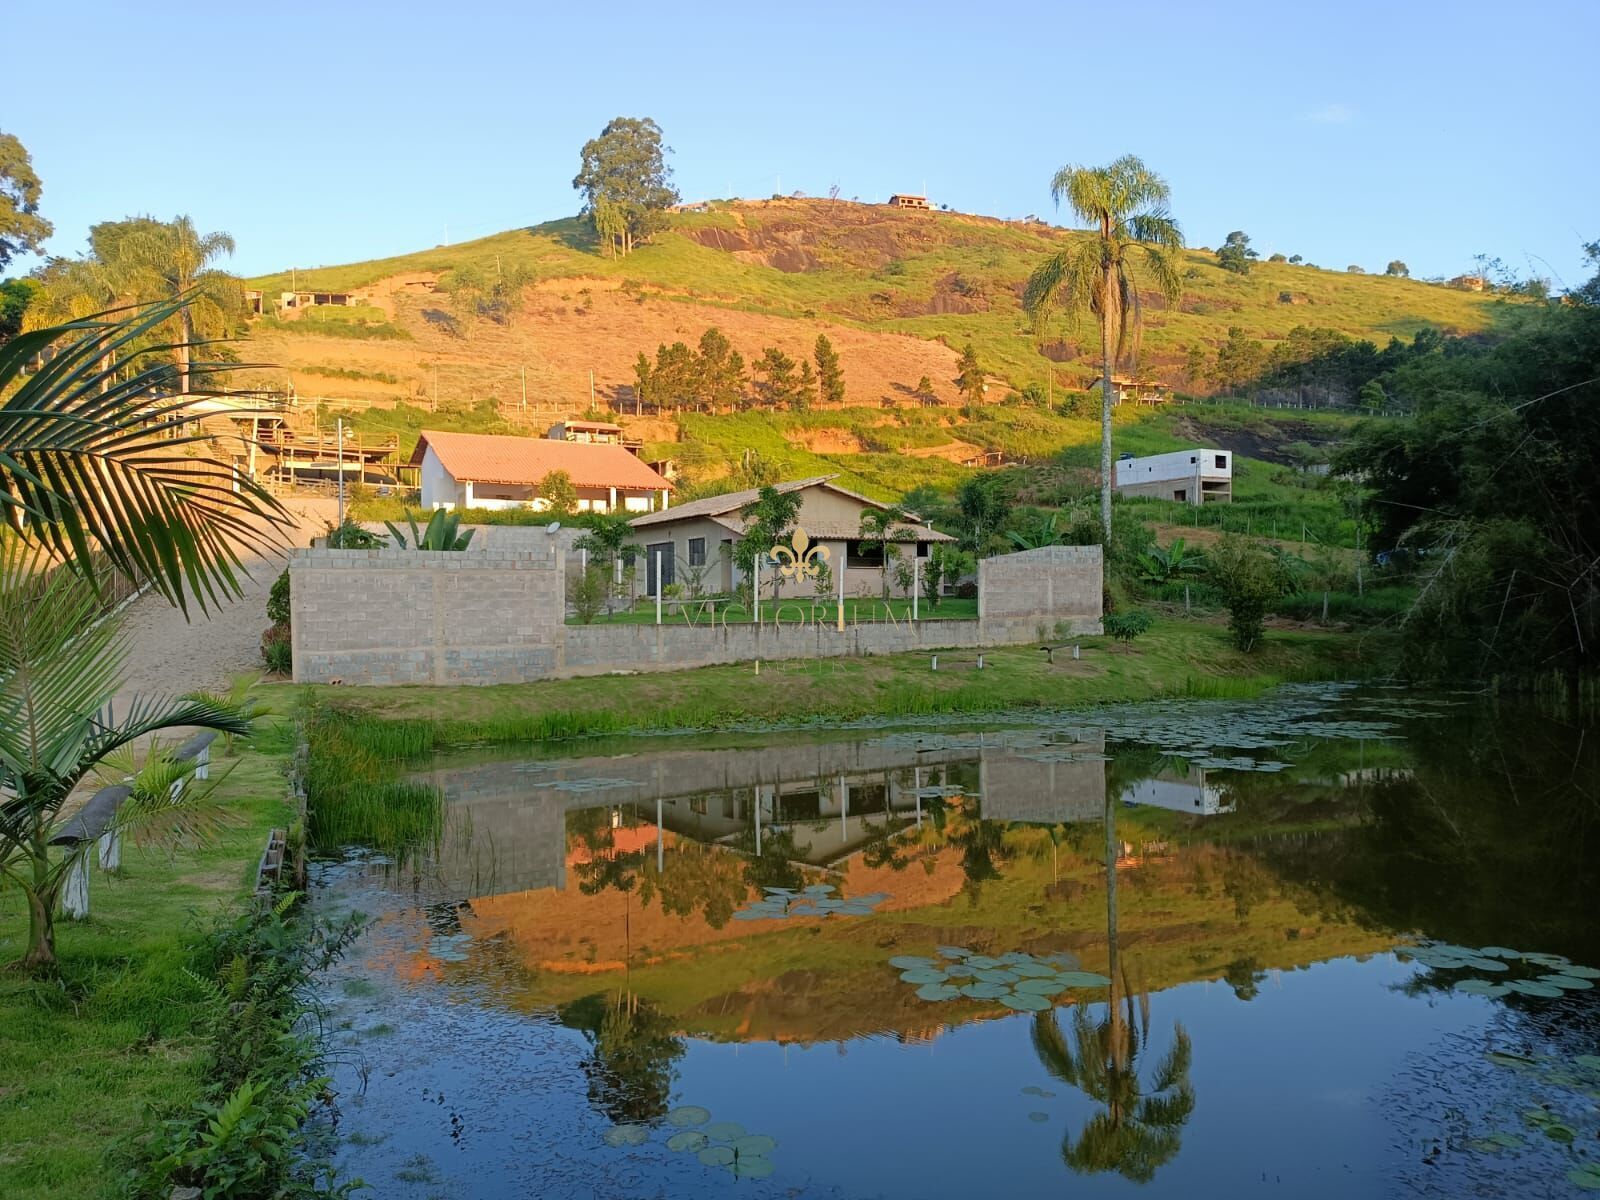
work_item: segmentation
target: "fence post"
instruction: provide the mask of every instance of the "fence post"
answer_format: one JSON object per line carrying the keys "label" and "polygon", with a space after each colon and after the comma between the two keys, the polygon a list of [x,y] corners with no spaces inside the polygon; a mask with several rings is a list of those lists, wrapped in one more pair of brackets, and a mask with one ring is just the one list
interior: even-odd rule
{"label": "fence post", "polygon": [[934,653],[931,657],[931,670],[936,672],[938,669],[938,655]]}

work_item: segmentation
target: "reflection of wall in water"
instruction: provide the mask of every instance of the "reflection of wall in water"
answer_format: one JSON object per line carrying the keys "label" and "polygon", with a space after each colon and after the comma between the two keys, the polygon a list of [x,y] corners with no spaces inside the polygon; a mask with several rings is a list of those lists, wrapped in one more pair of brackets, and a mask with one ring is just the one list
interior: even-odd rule
{"label": "reflection of wall in water", "polygon": [[[1104,763],[1030,760],[1028,750],[961,744],[923,748],[905,738],[781,744],[765,748],[694,749],[534,762],[495,762],[435,770],[424,777],[444,793],[447,820],[438,869],[444,882],[468,895],[565,886],[566,813],[595,806],[627,807],[642,820],[659,821],[668,831],[702,841],[751,840],[758,812],[763,832],[776,826],[794,835],[798,854],[806,861],[825,865],[849,856],[890,823],[894,830],[915,825],[926,812],[930,797],[945,788],[981,794],[985,818],[1012,821],[1099,820],[1104,802]],[[1099,742],[1072,747],[1099,752]]]}
{"label": "reflection of wall in water", "polygon": [[1185,777],[1172,772],[1163,772],[1154,777],[1136,781],[1124,790],[1121,797],[1124,803],[1154,806],[1174,811],[1207,816],[1233,812],[1235,805],[1225,802],[1222,787],[1207,782],[1205,769],[1195,768],[1192,775]]}

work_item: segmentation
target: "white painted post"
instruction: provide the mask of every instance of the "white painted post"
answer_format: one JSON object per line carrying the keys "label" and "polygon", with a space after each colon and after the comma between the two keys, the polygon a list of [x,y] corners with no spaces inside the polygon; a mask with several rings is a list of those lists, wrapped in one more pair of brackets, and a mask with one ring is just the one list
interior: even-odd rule
{"label": "white painted post", "polygon": [[758,858],[761,853],[761,790],[759,784],[754,790],[753,795],[755,827],[755,850]]}
{"label": "white painted post", "polygon": [[62,907],[64,915],[74,920],[85,920],[89,915],[89,884],[85,862],[86,854],[78,853],[69,871],[62,893]]}
{"label": "white painted post", "polygon": [[754,622],[758,629],[761,623],[760,613],[761,591],[761,562],[763,555],[758,553],[754,560],[754,584],[753,588]]}
{"label": "white painted post", "polygon": [[663,815],[663,799],[658,795],[657,800],[657,825],[658,829],[657,844],[657,862],[658,876],[664,874],[664,838]]}
{"label": "white painted post", "polygon": [[655,553],[655,569],[654,573],[655,591],[655,622],[658,626],[662,624],[662,603],[663,583],[661,570],[662,566],[662,552],[658,549]]}
{"label": "white painted post", "polygon": [[920,767],[915,767],[914,772],[914,787],[915,821],[917,828],[921,828],[922,818],[920,803],[921,797]]}
{"label": "white painted post", "polygon": [[842,543],[840,559],[838,566],[838,601],[837,624],[838,632],[843,633],[844,626],[845,577],[847,566],[847,553],[848,541]]}
{"label": "white painted post", "polygon": [[100,835],[98,846],[100,868],[105,872],[110,873],[117,871],[120,866],[120,831],[113,827]]}
{"label": "white painted post", "polygon": [[913,623],[918,619],[919,582],[920,559],[913,553],[912,605],[912,617]]}
{"label": "white painted post", "polygon": [[206,780],[209,776],[210,742],[201,747],[195,759],[196,766],[193,774],[195,779]]}
{"label": "white painted post", "polygon": [[936,672],[938,668],[938,656],[936,653],[931,656],[931,670]]}
{"label": "white painted post", "polygon": [[840,793],[841,815],[841,840],[848,840],[847,824],[848,802],[849,789],[843,774],[837,776],[837,783]]}
{"label": "white painted post", "polygon": [[337,433],[337,526],[341,528],[344,522],[345,502],[344,474],[343,469],[343,424],[342,417],[337,419],[336,425]]}
{"label": "white painted post", "polygon": [[1075,662],[1081,659],[1081,648],[1079,644],[1074,644],[1072,650],[1072,657]]}
{"label": "white painted post", "polygon": [[985,654],[980,653],[977,658],[977,669],[981,670],[985,669]]}

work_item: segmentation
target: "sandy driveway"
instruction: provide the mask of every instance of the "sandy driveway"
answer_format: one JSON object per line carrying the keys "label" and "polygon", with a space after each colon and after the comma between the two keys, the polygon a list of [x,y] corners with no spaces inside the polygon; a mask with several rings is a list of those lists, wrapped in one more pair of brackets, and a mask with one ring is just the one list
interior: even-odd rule
{"label": "sandy driveway", "polygon": [[[282,555],[269,558],[254,555],[244,560],[251,577],[243,581],[243,595],[204,614],[192,605],[189,617],[156,593],[147,593],[123,611],[120,623],[129,642],[123,689],[118,694],[118,702],[134,694],[180,694],[199,689],[224,690],[238,674],[261,672],[260,637],[269,624],[264,611],[269,590],[286,563]],[[284,502],[299,524],[289,539],[296,546],[306,546],[312,536],[324,533],[335,517],[336,501],[318,497],[289,497]]]}

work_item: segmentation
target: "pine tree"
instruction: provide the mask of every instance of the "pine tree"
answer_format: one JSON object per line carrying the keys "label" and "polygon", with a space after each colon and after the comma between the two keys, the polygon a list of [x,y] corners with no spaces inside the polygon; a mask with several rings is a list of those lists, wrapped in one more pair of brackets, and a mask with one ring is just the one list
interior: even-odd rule
{"label": "pine tree", "polygon": [[796,389],[795,370],[795,361],[778,348],[768,347],[754,366],[756,377],[754,388],[759,401],[766,407],[775,411],[788,407]]}
{"label": "pine tree", "polygon": [[814,347],[814,354],[820,388],[820,404],[825,407],[831,404],[843,407],[845,396],[844,378],[838,355],[825,334],[819,334]]}
{"label": "pine tree", "polygon": [[976,406],[982,403],[985,387],[985,376],[979,364],[974,346],[969,342],[964,349],[959,364],[958,376],[955,381],[963,397],[969,405]]}
{"label": "pine tree", "polygon": [[648,402],[655,403],[650,393],[652,366],[650,360],[644,352],[640,350],[634,365],[635,380],[634,384],[635,406],[635,415],[640,415],[643,404]]}
{"label": "pine tree", "polygon": [[807,411],[812,405],[817,395],[817,376],[809,360],[802,360],[800,364],[800,374],[791,401],[791,406],[794,411],[801,412]]}

